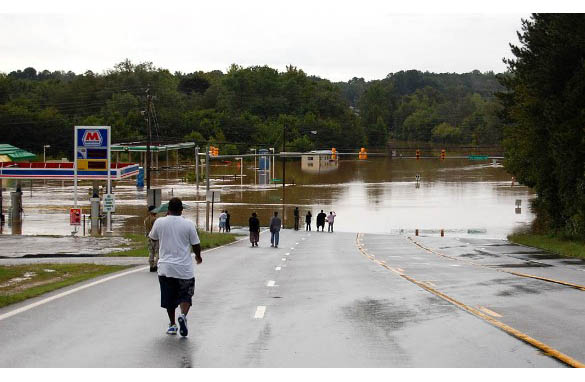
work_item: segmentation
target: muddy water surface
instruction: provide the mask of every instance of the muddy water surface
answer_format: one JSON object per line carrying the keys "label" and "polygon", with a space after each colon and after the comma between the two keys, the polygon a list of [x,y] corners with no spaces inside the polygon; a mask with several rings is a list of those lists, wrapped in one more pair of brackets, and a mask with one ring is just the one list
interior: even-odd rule
{"label": "muddy water surface", "polygon": [[[336,166],[320,171],[314,168],[302,168],[300,160],[287,160],[285,203],[286,214],[285,225],[293,226],[293,208],[298,205],[302,215],[301,225],[308,210],[313,213],[313,229],[315,229],[315,217],[320,210],[337,212],[334,230],[352,232],[381,233],[413,232],[416,228],[427,234],[436,234],[443,228],[448,235],[502,238],[514,230],[528,225],[533,218],[528,208],[528,201],[535,196],[530,189],[522,186],[511,186],[511,176],[500,166],[487,161],[470,161],[466,159],[420,159],[373,158],[365,161],[343,158]],[[238,177],[240,173],[239,162],[215,163],[211,168],[212,177],[211,188],[221,191],[221,201],[214,206],[214,222],[216,227],[220,210],[227,209],[230,213],[232,226],[246,225],[251,212],[256,211],[263,225],[267,225],[273,210],[282,214],[283,202],[282,184],[256,185],[252,161],[244,162],[243,186]],[[23,195],[24,220],[21,227],[3,226],[3,234],[20,233],[24,235],[68,235],[72,230],[69,224],[68,209],[73,203],[73,187],[71,182],[49,181],[34,181],[31,195],[29,182],[24,180]],[[198,193],[194,184],[185,181],[186,174],[195,170],[186,165],[181,168],[153,172],[153,187],[162,188],[163,199],[167,199],[172,195],[181,197],[189,208],[184,213],[201,227],[205,227],[204,183]],[[143,233],[142,221],[146,212],[145,189],[137,190],[133,179],[116,183],[115,191],[118,205],[113,219],[115,235],[127,232]],[[89,213],[88,182],[80,185],[80,201],[85,213]],[[14,183],[5,182],[5,212],[9,201],[8,191],[14,190]],[[277,161],[274,178],[282,179],[282,164]],[[515,209],[515,200],[521,200],[522,208],[520,215]],[[417,188],[416,173],[420,174],[420,182]]]}

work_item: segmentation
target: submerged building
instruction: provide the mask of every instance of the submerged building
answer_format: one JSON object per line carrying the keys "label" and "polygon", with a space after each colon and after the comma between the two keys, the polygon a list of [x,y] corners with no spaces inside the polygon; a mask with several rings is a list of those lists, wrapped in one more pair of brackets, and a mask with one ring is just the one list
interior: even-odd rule
{"label": "submerged building", "polygon": [[301,159],[301,167],[302,171],[315,174],[322,173],[330,172],[338,169],[339,164],[338,161],[338,155],[331,150],[316,150],[306,153],[302,154]]}

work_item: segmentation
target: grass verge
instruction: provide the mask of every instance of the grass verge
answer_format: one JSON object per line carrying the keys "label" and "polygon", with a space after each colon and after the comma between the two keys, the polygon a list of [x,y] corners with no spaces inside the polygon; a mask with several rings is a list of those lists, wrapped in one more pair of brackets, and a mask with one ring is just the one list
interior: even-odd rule
{"label": "grass verge", "polygon": [[528,246],[539,248],[562,256],[585,259],[585,242],[567,239],[563,239],[552,235],[525,233],[521,233],[517,234],[508,235],[508,240],[511,242]]}
{"label": "grass verge", "polygon": [[[118,251],[107,254],[108,257],[148,257],[149,255],[147,247],[148,241],[147,236],[136,234],[126,234],[125,238],[129,239],[131,242],[128,246],[130,249],[122,251]],[[229,233],[212,233],[201,231],[197,231],[201,242],[201,249],[203,250],[223,245],[228,244],[237,240],[238,235]]]}
{"label": "grass verge", "polygon": [[106,274],[122,270],[130,266],[87,264],[27,264],[25,265],[18,265],[0,266],[0,307],[2,307],[58,289],[67,286],[89,279]]}

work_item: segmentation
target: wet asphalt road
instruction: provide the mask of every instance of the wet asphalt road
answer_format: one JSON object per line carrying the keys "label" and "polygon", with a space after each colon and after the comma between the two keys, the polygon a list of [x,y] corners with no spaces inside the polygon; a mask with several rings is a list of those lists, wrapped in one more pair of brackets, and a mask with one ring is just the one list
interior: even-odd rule
{"label": "wet asphalt road", "polygon": [[[157,276],[144,269],[79,291],[4,319],[3,314],[62,292],[62,290],[0,310],[0,367],[394,367],[563,367],[561,363],[489,324],[380,266],[363,255],[356,247],[356,235],[348,233],[306,233],[287,230],[282,233],[280,249],[269,248],[267,234],[262,234],[261,248],[250,248],[247,241],[204,253],[204,263],[197,267],[196,297],[189,318],[189,338],[172,337],[165,334],[168,318],[160,306]],[[501,319],[583,361],[584,357],[578,333],[585,333],[577,318],[583,316],[582,291],[532,280],[504,274],[493,269],[477,267],[433,255],[414,245],[404,236],[364,235],[363,244],[371,254],[403,269],[472,305],[482,305],[503,315]],[[539,289],[538,293],[518,293],[522,288]]]}

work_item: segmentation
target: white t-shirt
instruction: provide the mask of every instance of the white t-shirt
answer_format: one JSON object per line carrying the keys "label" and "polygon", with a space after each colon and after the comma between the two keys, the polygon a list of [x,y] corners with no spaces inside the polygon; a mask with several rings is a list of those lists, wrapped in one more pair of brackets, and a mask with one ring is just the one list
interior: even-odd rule
{"label": "white t-shirt", "polygon": [[227,220],[227,214],[222,212],[219,216],[219,221],[222,222],[226,222]]}
{"label": "white t-shirt", "polygon": [[190,279],[194,277],[194,271],[193,260],[191,256],[192,246],[200,243],[200,241],[193,222],[180,216],[170,215],[156,220],[149,234],[150,239],[159,240],[159,250],[158,275],[181,279]]}

